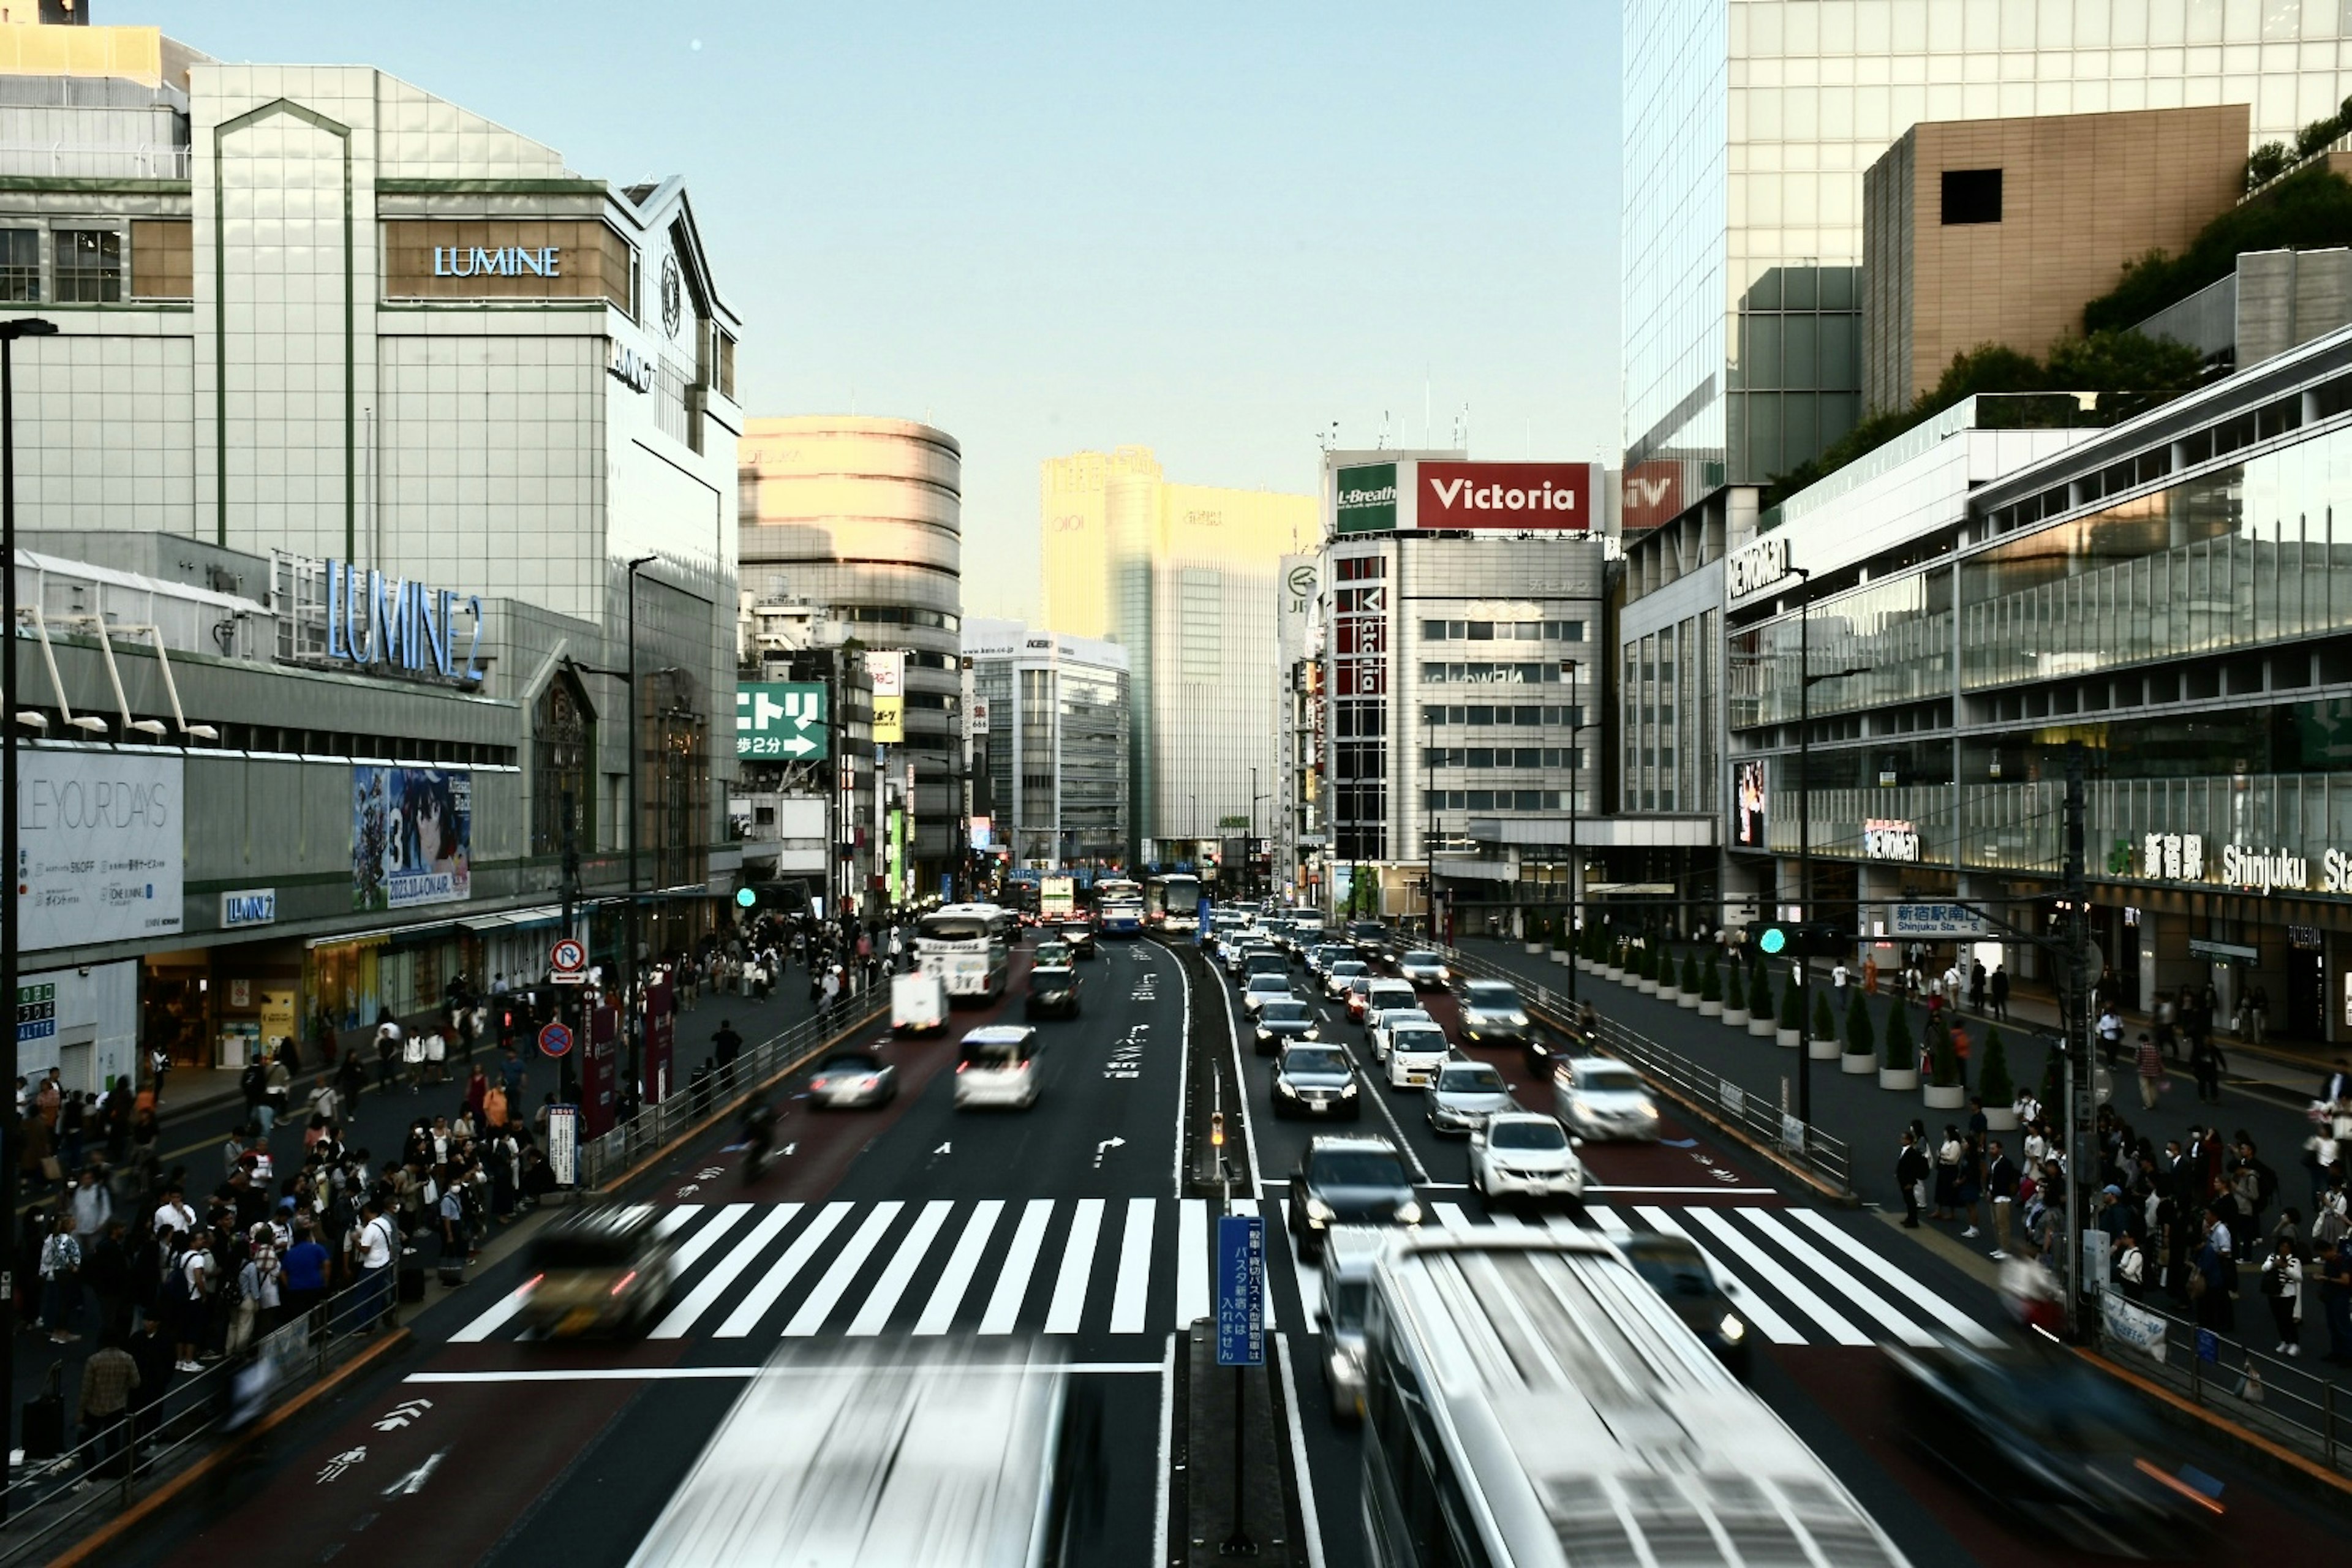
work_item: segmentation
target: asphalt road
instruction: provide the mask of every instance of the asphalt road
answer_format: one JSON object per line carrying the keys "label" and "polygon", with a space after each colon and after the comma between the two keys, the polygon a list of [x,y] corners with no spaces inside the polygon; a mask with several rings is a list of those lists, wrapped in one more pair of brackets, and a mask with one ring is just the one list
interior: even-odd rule
{"label": "asphalt road", "polygon": [[[1172,953],[1141,943],[1108,944],[1085,973],[1084,1015],[1045,1024],[1046,1087],[1029,1112],[959,1113],[952,1107],[953,1039],[885,1044],[903,1092],[879,1111],[821,1113],[788,1099],[774,1166],[750,1186],[720,1138],[682,1152],[628,1196],[665,1206],[687,1257],[668,1312],[643,1342],[547,1344],[521,1341],[508,1310],[522,1265],[509,1258],[414,1321],[415,1344],[282,1429],[231,1479],[147,1521],[118,1561],[140,1563],[321,1562],[623,1564],[754,1368],[780,1341],[1034,1335],[1064,1352],[1102,1410],[1093,1484],[1110,1505],[1092,1510],[1069,1561],[1118,1565],[1153,1560],[1171,1335],[1209,1309],[1212,1204],[1181,1197],[1176,1167],[1186,1008],[1221,1011],[1249,1094],[1238,1128],[1263,1181],[1257,1200],[1277,1238],[1286,1234],[1286,1179],[1318,1128],[1270,1116],[1269,1061],[1255,1054],[1229,982],[1188,984]],[[2006,1332],[1993,1295],[1867,1215],[1822,1210],[1717,1140],[1670,1121],[1659,1144],[1585,1150],[1597,1186],[1580,1215],[1491,1217],[1468,1188],[1465,1146],[1428,1128],[1418,1094],[1371,1083],[1362,1128],[1392,1136],[1416,1163],[1432,1225],[1536,1224],[1685,1232],[1717,1258],[1762,1339],[1755,1385],[1867,1505],[1917,1565],[2079,1561],[1996,1515],[1905,1443],[1883,1342],[1959,1333],[1990,1342]],[[1320,1290],[1283,1244],[1270,1249],[1269,1321],[1297,1386],[1289,1436],[1324,1563],[1361,1563],[1354,1430],[1331,1420],[1314,1325]],[[2235,1543],[2313,1557],[2339,1532],[2333,1521],[2222,1455],[2194,1456],[2226,1485]],[[1502,1068],[1523,1104],[1548,1108],[1550,1093],[1517,1053],[1475,1052]],[[955,1031],[1019,1014],[1025,954],[1003,1005],[957,1013]],[[1367,1054],[1361,1033],[1336,1009],[1325,1034]],[[1452,1030],[1452,1002],[1433,994],[1430,1011]]]}

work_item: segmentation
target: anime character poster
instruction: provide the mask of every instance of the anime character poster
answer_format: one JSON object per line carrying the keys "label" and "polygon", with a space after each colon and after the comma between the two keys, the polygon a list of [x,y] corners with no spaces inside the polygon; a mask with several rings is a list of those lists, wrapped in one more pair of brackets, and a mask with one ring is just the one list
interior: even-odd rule
{"label": "anime character poster", "polygon": [[1768,786],[1766,761],[1759,759],[1739,763],[1735,772],[1735,798],[1732,844],[1738,848],[1759,850],[1768,848],[1767,835]]}
{"label": "anime character poster", "polygon": [[353,768],[353,910],[377,911],[467,900],[470,895],[471,773],[463,770],[363,765]]}

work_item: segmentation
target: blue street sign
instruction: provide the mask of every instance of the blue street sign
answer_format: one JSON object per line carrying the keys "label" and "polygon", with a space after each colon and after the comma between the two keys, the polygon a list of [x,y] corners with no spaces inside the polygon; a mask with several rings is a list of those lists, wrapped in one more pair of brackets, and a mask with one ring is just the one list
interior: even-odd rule
{"label": "blue street sign", "polygon": [[1217,1235],[1217,1360],[1220,1366],[1262,1365],[1265,1362],[1265,1228],[1260,1215],[1221,1216]]}
{"label": "blue street sign", "polygon": [[2218,1364],[2219,1344],[2218,1334],[2213,1331],[2200,1328],[2196,1334],[2196,1353],[2199,1361],[2208,1363]]}
{"label": "blue street sign", "polygon": [[1208,941],[1212,928],[1212,905],[1209,899],[1203,895],[1196,904],[1197,921],[1196,943],[1204,943]]}

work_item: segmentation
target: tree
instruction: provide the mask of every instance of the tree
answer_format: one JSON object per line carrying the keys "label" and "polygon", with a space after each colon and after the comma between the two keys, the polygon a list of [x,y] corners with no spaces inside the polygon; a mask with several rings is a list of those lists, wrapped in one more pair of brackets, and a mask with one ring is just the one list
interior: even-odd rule
{"label": "tree", "polygon": [[2284,142],[2272,141],[2257,148],[2247,159],[2244,178],[2244,188],[2251,193],[2284,173],[2294,159]]}
{"label": "tree", "polygon": [[1958,1058],[1953,1044],[1950,1030],[1932,1023],[1930,1027],[1934,1037],[1931,1047],[1932,1082],[1937,1087],[1948,1088],[1958,1086],[1960,1081]]}
{"label": "tree", "polygon": [[1727,1011],[1746,1012],[1748,1007],[1742,965],[1736,962],[1728,966],[1727,979],[1724,995]]}
{"label": "tree", "polygon": [[1702,1002],[1720,1002],[1723,998],[1723,987],[1717,955],[1710,952],[1704,972],[1699,992]]}
{"label": "tree", "polygon": [[2352,184],[2318,163],[2279,181],[2259,197],[2231,207],[2209,223],[2179,258],[2154,249],[2126,266],[2116,288],[2084,306],[2083,322],[2086,333],[2111,328],[2128,328],[2234,271],[2240,253],[2281,248],[2318,248],[2352,243]]}
{"label": "tree", "polygon": [[1890,1008],[1882,1059],[1884,1067],[1898,1071],[1915,1069],[1916,1063],[1916,1052],[1917,1037],[1911,1026],[1907,1008],[1899,1000]]}
{"label": "tree", "polygon": [[1979,1079],[1979,1095],[1985,1104],[1991,1106],[2008,1106],[2015,1101],[2016,1094],[2006,1056],[2005,1045],[1997,1027],[1989,1028],[1984,1046],[1984,1061]]}
{"label": "tree", "polygon": [[1875,1049],[1874,1034],[1867,1005],[1858,987],[1849,987],[1850,996],[1847,1011],[1845,1046],[1845,1054],[1867,1057],[1873,1055]]}
{"label": "tree", "polygon": [[1792,976],[1783,984],[1778,1027],[1792,1033],[1798,1032],[1802,1026],[1801,990]]}
{"label": "tree", "polygon": [[[1702,985],[1695,953],[1686,951],[1683,959],[1679,982],[1680,987],[1685,993],[1699,994]],[[1712,973],[1712,961],[1710,961],[1710,975]]]}
{"label": "tree", "polygon": [[1834,1041],[1837,1037],[1837,1026],[1830,998],[1830,988],[1817,989],[1814,994],[1814,1014],[1811,1038]]}

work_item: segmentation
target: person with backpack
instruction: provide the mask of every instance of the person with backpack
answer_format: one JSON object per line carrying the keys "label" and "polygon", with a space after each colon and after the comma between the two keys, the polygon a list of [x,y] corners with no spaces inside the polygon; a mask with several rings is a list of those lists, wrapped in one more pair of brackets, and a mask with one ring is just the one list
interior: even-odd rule
{"label": "person with backpack", "polygon": [[358,1298],[357,1334],[367,1337],[379,1326],[390,1324],[394,1306],[393,1285],[401,1246],[395,1224],[378,1197],[371,1194],[362,1205],[360,1222],[352,1236],[352,1262],[362,1289]]}
{"label": "person with backpack", "polygon": [[2304,1272],[2291,1240],[2282,1237],[2260,1267],[2259,1288],[2269,1306],[2278,1336],[2277,1353],[2298,1357],[2302,1289]]}
{"label": "person with backpack", "polygon": [[187,1373],[202,1371],[198,1347],[205,1342],[211,1296],[215,1289],[215,1268],[205,1231],[199,1227],[181,1237],[182,1245],[170,1255],[162,1279],[162,1305],[173,1329],[176,1349],[175,1370]]}
{"label": "person with backpack", "polygon": [[81,1336],[70,1327],[79,1318],[81,1300],[80,1284],[81,1249],[68,1219],[62,1214],[53,1218],[45,1215],[42,1221],[50,1227],[41,1244],[38,1268],[42,1289],[42,1319],[53,1343],[77,1342]]}
{"label": "person with backpack", "polygon": [[374,1045],[377,1065],[377,1089],[388,1094],[395,1086],[397,1068],[403,1052],[403,1029],[387,1008],[381,1014],[375,1035]]}

